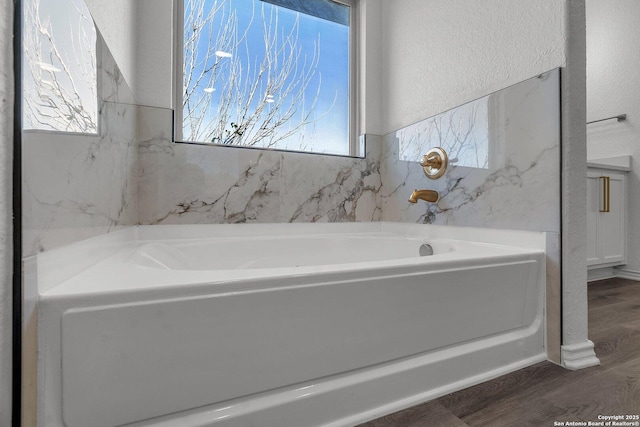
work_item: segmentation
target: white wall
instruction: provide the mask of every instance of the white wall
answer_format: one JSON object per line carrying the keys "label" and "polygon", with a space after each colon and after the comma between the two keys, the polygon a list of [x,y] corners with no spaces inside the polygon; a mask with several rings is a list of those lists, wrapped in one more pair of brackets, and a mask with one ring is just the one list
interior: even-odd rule
{"label": "white wall", "polygon": [[562,184],[562,288],[563,356],[566,360],[565,350],[575,358],[571,364],[576,368],[598,363],[593,350],[593,343],[587,340],[588,324],[586,253],[586,85],[586,54],[585,9],[584,0],[566,0],[564,13],[565,61],[562,78]]}
{"label": "white wall", "polygon": [[398,0],[382,2],[383,30],[383,128],[384,134],[534,76],[539,73],[564,65],[565,50],[563,25],[564,1],[556,0],[533,1],[527,0],[486,0],[481,2],[462,0]]}
{"label": "white wall", "polygon": [[134,85],[134,94],[139,105],[172,108],[173,100],[173,88],[172,84],[173,66],[172,58],[173,44],[173,0],[136,0],[136,61],[137,73]]}
{"label": "white wall", "polygon": [[13,0],[0,0],[0,61],[0,236],[0,426],[9,426],[11,422],[11,379],[12,375],[11,362],[12,343],[11,339],[12,323],[12,216],[12,158],[13,136],[13,59],[12,38]]}
{"label": "white wall", "polygon": [[632,155],[632,170],[629,174],[628,223],[628,263],[624,269],[640,274],[640,72],[640,2],[636,0],[610,0],[606,1],[586,0],[587,37],[587,117],[590,121],[625,113],[628,119],[624,122],[609,121],[588,126],[587,151],[588,158],[596,158],[628,155]]}
{"label": "white wall", "polygon": [[383,102],[380,89],[382,74],[382,61],[383,53],[380,47],[382,43],[382,0],[361,0],[359,12],[360,17],[359,40],[359,64],[360,68],[358,72],[359,80],[358,96],[360,120],[360,126],[359,133],[366,134],[383,135],[382,107]]}

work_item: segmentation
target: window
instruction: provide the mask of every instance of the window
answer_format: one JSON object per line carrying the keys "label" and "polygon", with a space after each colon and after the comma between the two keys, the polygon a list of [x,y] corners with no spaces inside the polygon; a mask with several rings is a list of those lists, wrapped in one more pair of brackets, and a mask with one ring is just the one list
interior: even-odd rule
{"label": "window", "polygon": [[97,133],[98,127],[96,52],[96,30],[89,12],[83,0],[58,0],[54,1],[24,0],[23,98],[23,129],[51,130],[78,133]]}
{"label": "window", "polygon": [[185,0],[178,17],[183,29],[178,51],[182,54],[176,102],[176,139],[180,141],[349,155],[355,127],[351,115],[354,89],[352,52],[353,38],[353,8],[349,0],[334,1],[329,0]]}

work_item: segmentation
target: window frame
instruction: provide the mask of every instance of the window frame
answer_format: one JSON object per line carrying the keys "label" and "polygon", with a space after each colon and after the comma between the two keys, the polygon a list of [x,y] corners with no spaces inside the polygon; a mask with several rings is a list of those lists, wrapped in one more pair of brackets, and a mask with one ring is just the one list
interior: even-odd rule
{"label": "window frame", "polygon": [[174,47],[172,55],[173,69],[172,87],[173,99],[173,141],[177,143],[198,144],[202,145],[232,147],[303,153],[322,155],[329,155],[351,157],[365,157],[364,150],[361,146],[358,133],[360,124],[359,105],[359,87],[360,65],[358,60],[359,44],[358,38],[360,14],[359,8],[360,0],[330,0],[336,3],[348,6],[350,11],[349,22],[349,104],[348,109],[349,113],[348,128],[348,155],[307,151],[256,147],[237,145],[225,145],[202,141],[185,141],[182,134],[183,118],[182,100],[183,92],[184,28],[184,0],[174,0]]}

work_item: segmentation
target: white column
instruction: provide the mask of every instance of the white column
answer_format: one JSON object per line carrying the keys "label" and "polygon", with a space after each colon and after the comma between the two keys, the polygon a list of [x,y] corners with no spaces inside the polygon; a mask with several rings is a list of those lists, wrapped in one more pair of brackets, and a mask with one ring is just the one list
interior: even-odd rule
{"label": "white column", "polygon": [[562,108],[562,294],[563,328],[562,363],[567,369],[579,369],[599,364],[593,348],[593,344],[588,338],[587,283],[586,252],[586,23],[584,0],[565,0],[565,41],[566,63],[561,76]]}

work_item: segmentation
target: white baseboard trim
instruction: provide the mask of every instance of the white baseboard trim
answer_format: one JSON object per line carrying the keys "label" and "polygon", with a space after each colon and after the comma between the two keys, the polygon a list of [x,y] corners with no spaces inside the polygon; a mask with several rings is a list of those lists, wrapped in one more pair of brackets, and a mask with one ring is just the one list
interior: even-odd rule
{"label": "white baseboard trim", "polygon": [[613,278],[621,278],[631,280],[640,281],[640,271],[625,269],[627,268],[615,267],[605,267],[601,268],[592,269],[587,271],[587,282],[591,282],[601,280]]}
{"label": "white baseboard trim", "polygon": [[600,361],[596,356],[594,349],[594,343],[588,339],[587,341],[580,343],[565,345],[561,346],[563,366],[567,369],[574,370],[583,369],[589,367],[599,365]]}
{"label": "white baseboard trim", "polygon": [[600,268],[589,270],[587,272],[587,282],[595,281],[618,277],[618,272],[612,267],[603,267],[605,268]]}
{"label": "white baseboard trim", "polygon": [[616,269],[616,277],[632,280],[640,281],[640,271],[629,270],[625,269]]}

